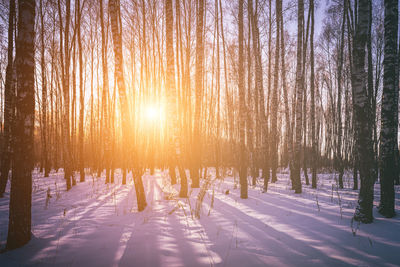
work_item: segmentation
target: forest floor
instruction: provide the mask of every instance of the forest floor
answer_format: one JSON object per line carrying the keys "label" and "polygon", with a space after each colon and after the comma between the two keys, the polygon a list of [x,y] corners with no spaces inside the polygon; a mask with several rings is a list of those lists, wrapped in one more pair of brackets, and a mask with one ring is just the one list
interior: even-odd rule
{"label": "forest floor", "polygon": [[[400,187],[396,187],[397,218],[385,219],[375,211],[379,200],[379,184],[375,184],[374,222],[368,225],[351,222],[359,192],[351,190],[352,175],[345,176],[345,189],[337,189],[336,174],[319,174],[318,191],[303,185],[303,194],[295,195],[291,189],[288,174],[285,170],[278,174],[278,183],[270,184],[267,193],[262,193],[262,179],[258,180],[256,186],[249,186],[249,199],[240,199],[239,185],[229,174],[223,179],[215,179],[215,171],[210,171],[210,183],[201,205],[200,218],[196,218],[197,198],[201,189],[189,189],[190,197],[186,199],[178,198],[179,185],[171,186],[165,172],[157,171],[153,176],[148,173],[143,176],[148,206],[142,213],[137,211],[135,190],[130,174],[127,185],[121,185],[121,173],[117,172],[115,184],[104,184],[104,176],[98,178],[87,175],[86,182],[81,183],[66,192],[62,173],[51,173],[50,178],[44,178],[39,172],[34,171],[32,217],[32,240],[22,248],[0,254],[0,266],[7,266],[197,266],[345,266],[349,265],[364,266],[400,266]],[[0,200],[0,249],[5,247],[8,224],[9,184],[5,197]]]}

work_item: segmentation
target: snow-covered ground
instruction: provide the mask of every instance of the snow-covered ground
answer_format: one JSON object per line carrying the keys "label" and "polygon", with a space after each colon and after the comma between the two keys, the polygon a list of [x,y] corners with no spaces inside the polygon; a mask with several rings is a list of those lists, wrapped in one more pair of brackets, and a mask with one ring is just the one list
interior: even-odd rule
{"label": "snow-covered ground", "polygon": [[[270,185],[267,193],[262,192],[262,180],[254,187],[249,185],[249,199],[244,200],[239,198],[239,188],[232,177],[227,176],[224,180],[211,178],[212,182],[204,198],[199,219],[195,217],[196,204],[200,189],[189,190],[190,197],[184,200],[177,197],[179,186],[170,186],[166,174],[157,170],[155,175],[145,174],[143,178],[148,206],[142,213],[137,212],[135,192],[130,174],[127,185],[121,185],[121,174],[116,175],[116,184],[104,185],[105,177],[93,178],[89,174],[85,183],[79,183],[67,193],[62,173],[52,173],[49,178],[44,178],[38,173],[34,172],[32,218],[33,239],[25,246],[19,249],[0,254],[0,266],[19,266],[23,265],[50,266],[250,266],[340,266],[345,265],[368,266],[400,266],[400,187],[396,188],[397,217],[390,219],[383,218],[374,210],[375,222],[368,225],[351,223],[358,192],[351,190],[351,177],[345,177],[345,189],[337,190],[335,174],[319,174],[318,191],[304,185],[302,195],[296,195],[291,191],[288,176],[284,171],[278,175],[278,182]],[[7,236],[9,193],[0,200],[0,247],[4,248]],[[375,184],[375,206],[379,200],[379,185]],[[51,198],[47,197],[49,187]]]}

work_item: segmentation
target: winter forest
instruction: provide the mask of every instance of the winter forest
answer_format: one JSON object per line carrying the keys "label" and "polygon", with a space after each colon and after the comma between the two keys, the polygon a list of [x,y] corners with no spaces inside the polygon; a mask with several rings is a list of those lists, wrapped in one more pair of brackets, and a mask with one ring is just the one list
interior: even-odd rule
{"label": "winter forest", "polygon": [[400,265],[400,172],[399,129],[400,49],[398,0],[32,0],[0,0],[0,266],[391,266]]}

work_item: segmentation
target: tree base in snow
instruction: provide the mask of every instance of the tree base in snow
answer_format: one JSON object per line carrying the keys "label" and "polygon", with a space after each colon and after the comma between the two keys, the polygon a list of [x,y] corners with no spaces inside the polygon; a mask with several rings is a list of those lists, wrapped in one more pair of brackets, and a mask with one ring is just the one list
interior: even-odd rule
{"label": "tree base in snow", "polygon": [[368,215],[361,211],[359,207],[357,207],[356,211],[353,217],[355,221],[357,221],[365,224],[369,224],[373,222],[373,217],[372,215]]}
{"label": "tree base in snow", "polygon": [[390,208],[385,206],[381,204],[377,207],[379,213],[383,216],[387,218],[392,218],[396,216],[396,214],[393,208]]}

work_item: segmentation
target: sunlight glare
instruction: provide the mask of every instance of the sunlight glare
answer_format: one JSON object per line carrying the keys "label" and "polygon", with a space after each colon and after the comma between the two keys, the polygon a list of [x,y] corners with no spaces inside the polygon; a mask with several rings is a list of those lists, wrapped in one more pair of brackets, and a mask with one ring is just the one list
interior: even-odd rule
{"label": "sunlight glare", "polygon": [[151,121],[155,121],[159,120],[160,114],[160,109],[157,107],[153,105],[148,105],[145,109],[145,115],[147,120]]}

